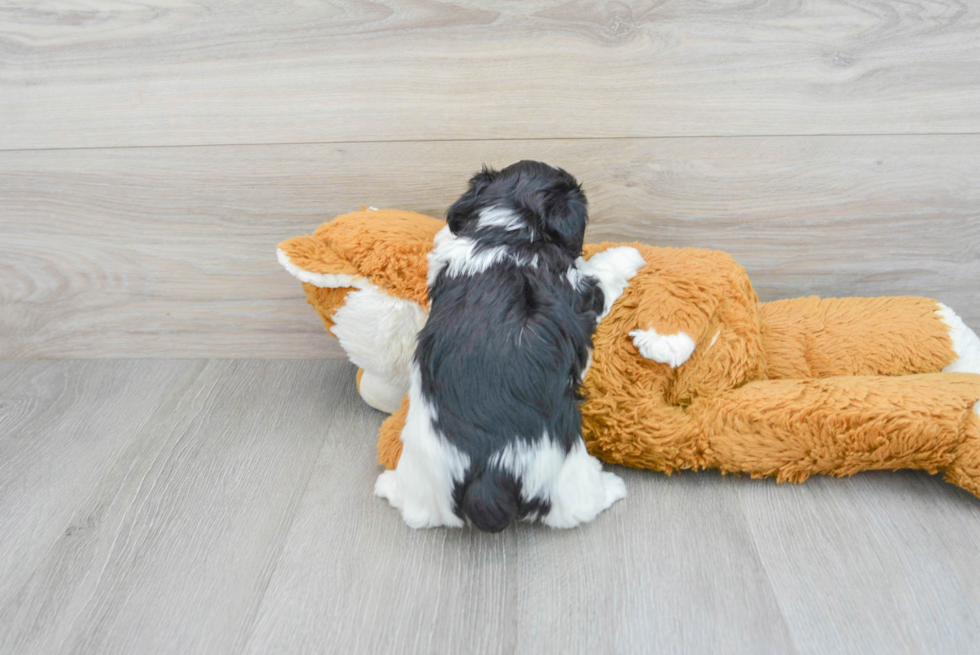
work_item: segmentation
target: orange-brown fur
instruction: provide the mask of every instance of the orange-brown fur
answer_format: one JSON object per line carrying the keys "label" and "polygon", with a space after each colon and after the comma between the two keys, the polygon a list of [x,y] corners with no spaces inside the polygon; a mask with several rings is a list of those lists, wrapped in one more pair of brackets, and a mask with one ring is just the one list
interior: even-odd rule
{"label": "orange-brown fur", "polygon": [[[980,374],[939,373],[954,357],[945,325],[936,314],[937,302],[926,298],[800,298],[759,304],[745,271],[728,255],[719,251],[662,248],[633,243],[647,261],[595,332],[592,365],[583,383],[583,433],[590,452],[607,462],[668,472],[707,468],[798,482],[813,474],[850,475],[862,470],[911,468],[944,473],[948,480],[980,496],[980,418],[970,409],[980,398]],[[426,255],[442,222],[418,214],[388,210],[349,213],[321,226],[312,237],[300,237],[281,244],[294,264],[313,272],[360,274],[389,293],[426,305]],[[696,341],[694,355],[677,369],[642,358],[627,335],[632,329],[652,329],[663,335],[683,331]],[[389,469],[396,465],[401,447],[399,437],[407,410],[407,399],[379,430],[378,461]],[[327,290],[304,284],[311,302],[327,326],[348,290]],[[586,245],[586,258],[616,244]]]}

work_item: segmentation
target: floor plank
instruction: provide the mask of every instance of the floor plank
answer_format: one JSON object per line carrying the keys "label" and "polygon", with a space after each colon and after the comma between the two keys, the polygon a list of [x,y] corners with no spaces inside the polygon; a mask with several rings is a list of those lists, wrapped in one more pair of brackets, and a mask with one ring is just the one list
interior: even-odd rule
{"label": "floor plank", "polygon": [[[36,360],[18,359],[0,359],[0,393],[6,390],[7,387],[12,385],[16,386],[23,383],[24,376],[32,367],[36,370],[39,364]],[[0,409],[6,408],[6,404],[3,404]]]}
{"label": "floor plank", "polygon": [[69,362],[0,362],[0,430],[6,458],[13,435],[46,434],[62,446],[42,453],[72,471],[120,438],[122,416],[156,393],[156,410],[132,427],[105,475],[82,489],[26,511],[30,500],[71,485],[70,476],[1,475],[0,518],[47,523],[73,508],[50,539],[41,527],[20,543],[3,535],[3,556],[27,572],[0,581],[0,653],[99,653],[475,652],[697,652],[768,653],[969,652],[980,637],[980,585],[975,576],[980,510],[975,498],[935,478],[916,473],[866,474],[847,479],[815,478],[798,487],[707,473],[670,476],[622,469],[630,495],[592,523],[568,532],[521,524],[495,536],[467,530],[410,530],[384,501],[373,497],[375,432],[384,416],[366,407],[355,394],[351,364],[319,361]]}
{"label": "floor plank", "polygon": [[385,502],[370,495],[376,474],[372,436],[382,417],[354,401],[338,408],[338,417],[330,431],[246,647],[246,653],[316,652],[328,644],[338,652],[403,653],[460,652],[484,653],[539,652],[718,652],[787,653],[795,651],[731,489],[716,479],[687,476],[671,480],[645,472],[625,471],[631,496],[587,526],[569,532],[522,525],[498,535],[484,535],[471,530],[411,531]]}
{"label": "floor plank", "polygon": [[74,514],[70,526],[50,549],[26,585],[0,609],[0,648],[3,652],[206,653],[231,652],[255,613],[308,480],[338,397],[354,394],[352,370],[344,362],[236,361],[208,363],[192,383],[179,386],[144,426],[117,463]]}
{"label": "floor plank", "polygon": [[666,477],[649,471],[616,470],[628,481],[629,497],[583,530],[554,531],[538,526],[518,532],[517,637],[519,652],[586,653],[608,652],[699,653],[796,653],[794,637],[783,619],[764,566],[736,500],[733,484],[713,474]]}
{"label": "floor plank", "polygon": [[250,653],[318,652],[325,648],[350,653],[513,652],[511,637],[514,621],[515,533],[487,536],[459,530],[410,530],[387,504],[371,494],[378,469],[374,462],[374,437],[383,417],[352,395],[339,407],[319,455],[309,486],[243,652]]}
{"label": "floor plank", "polygon": [[568,168],[584,182],[591,204],[590,240],[639,240],[659,245],[710,247],[729,251],[746,267],[763,301],[802,295],[931,295],[954,307],[974,329],[980,329],[980,309],[971,280],[980,279],[980,136],[936,137],[826,137],[418,143],[141,149],[0,153],[0,299],[0,357],[337,357],[339,350],[305,302],[300,286],[274,261],[273,248],[282,239],[311,231],[322,221],[363,204],[411,209],[441,216],[480,164],[505,165],[523,157],[543,159]]}
{"label": "floor plank", "polygon": [[165,397],[168,389],[192,372],[189,363],[176,361],[152,362],[138,361],[110,362],[31,362],[4,378],[0,384],[0,545],[0,608],[24,584],[53,544],[71,530],[72,520],[96,485],[109,471]]}
{"label": "floor plank", "polygon": [[847,480],[816,478],[799,487],[760,481],[741,480],[736,493],[756,542],[780,608],[801,653],[974,653],[980,640],[980,581],[976,575],[980,540],[980,503],[970,494],[920,472],[863,474]]}
{"label": "floor plank", "polygon": [[730,3],[697,1],[611,3],[534,1],[488,5],[477,0],[243,4],[157,1],[56,6],[12,3],[0,10],[3,66],[0,85],[0,149],[352,141],[774,134],[975,133],[980,123],[980,8],[975,3],[840,1]]}

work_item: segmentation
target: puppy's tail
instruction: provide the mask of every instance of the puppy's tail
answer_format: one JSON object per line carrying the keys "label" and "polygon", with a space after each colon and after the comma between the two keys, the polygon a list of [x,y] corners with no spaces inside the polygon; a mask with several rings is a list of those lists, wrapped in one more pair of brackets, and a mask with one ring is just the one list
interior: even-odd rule
{"label": "puppy's tail", "polygon": [[519,491],[516,482],[504,473],[490,469],[485,469],[472,479],[464,492],[461,504],[462,513],[480,530],[493,533],[502,531],[513,521],[519,512],[518,495]]}

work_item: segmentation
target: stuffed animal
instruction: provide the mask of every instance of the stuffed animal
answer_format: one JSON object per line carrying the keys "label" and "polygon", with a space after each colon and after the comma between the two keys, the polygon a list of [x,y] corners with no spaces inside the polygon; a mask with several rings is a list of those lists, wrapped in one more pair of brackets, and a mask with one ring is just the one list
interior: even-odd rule
{"label": "stuffed animal", "polygon": [[[717,251],[603,243],[585,246],[585,259],[603,279],[606,309],[594,336],[593,361],[583,381],[582,430],[589,452],[608,463],[667,472],[708,468],[799,483],[814,474],[844,476],[871,469],[914,469],[943,473],[947,480],[980,497],[980,340],[951,309],[932,299],[912,297],[850,298],[803,297],[760,304],[745,272],[729,255]],[[302,283],[309,301],[359,371],[358,390],[368,404],[391,415],[379,430],[378,461],[388,469],[396,467],[401,447],[399,438],[407,410],[408,373],[417,334],[427,317],[427,254],[443,221],[409,211],[361,209],[321,225],[312,235],[289,239],[278,246],[279,262]]]}

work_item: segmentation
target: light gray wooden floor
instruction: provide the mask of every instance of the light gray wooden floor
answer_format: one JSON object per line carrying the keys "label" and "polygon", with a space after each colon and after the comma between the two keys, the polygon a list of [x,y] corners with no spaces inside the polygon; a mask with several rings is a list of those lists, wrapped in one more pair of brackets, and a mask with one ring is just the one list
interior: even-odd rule
{"label": "light gray wooden floor", "polygon": [[700,473],[672,476],[623,469],[630,496],[581,530],[559,531],[521,524],[495,536],[467,530],[410,531],[384,502],[372,497],[375,433],[384,416],[366,407],[355,393],[352,365],[330,360],[181,360],[50,361],[0,360],[0,652],[7,653],[403,653],[733,652],[738,653],[969,653],[980,645],[980,501],[926,474],[863,474],[850,479],[814,479],[800,487]]}
{"label": "light gray wooden floor", "polygon": [[927,475],[904,473],[813,480],[799,487],[707,474],[674,476],[623,470],[631,495],[587,527],[564,533],[523,525],[492,537],[467,531],[412,531],[373,495],[375,433],[382,419],[355,396],[352,370],[292,279],[275,261],[275,244],[364,204],[442,215],[476,169],[532,157],[565,167],[582,181],[591,203],[588,239],[727,249],[746,268],[762,300],[808,295],[927,295],[943,300],[980,331],[980,2],[849,0],[730,2],[695,0],[270,0],[259,2],[196,0],[0,2],[0,358],[66,358],[62,361],[0,360],[0,653],[514,652],[980,653],[980,501]]}

